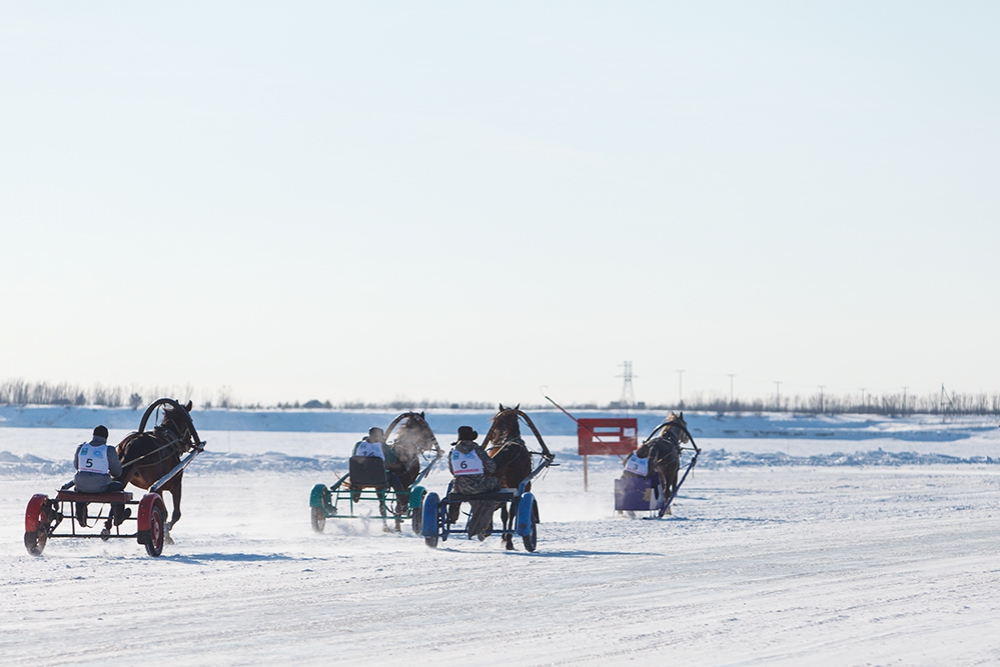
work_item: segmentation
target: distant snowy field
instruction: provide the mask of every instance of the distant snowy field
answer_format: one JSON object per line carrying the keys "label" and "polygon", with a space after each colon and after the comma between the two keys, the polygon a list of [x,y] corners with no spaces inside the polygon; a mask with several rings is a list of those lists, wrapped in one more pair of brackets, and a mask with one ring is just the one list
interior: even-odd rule
{"label": "distant snowy field", "polygon": [[[41,559],[28,556],[22,544],[24,506],[33,492],[51,493],[72,474],[65,462],[90,428],[0,427],[0,653],[3,665],[97,665],[176,661],[186,665],[313,665],[373,663],[433,665],[602,665],[648,662],[690,665],[963,665],[1000,663],[1000,439],[995,419],[907,420],[745,418],[736,425],[706,414],[689,418],[705,455],[678,499],[673,517],[659,522],[615,517],[611,489],[619,468],[615,458],[590,459],[590,493],[582,492],[582,467],[571,431],[559,426],[544,431],[561,464],[535,484],[542,518],[537,553],[501,552],[498,541],[449,540],[433,551],[411,533],[385,534],[378,521],[328,522],[325,534],[313,534],[308,521],[308,493],[314,483],[334,481],[359,433],[226,429],[203,429],[209,450],[191,466],[185,478],[182,519],[161,559],[150,559],[135,541],[51,540]],[[428,479],[429,488],[443,492],[449,476],[441,469]],[[113,426],[111,440],[121,439],[132,425]],[[435,428],[444,447],[451,432]]]}

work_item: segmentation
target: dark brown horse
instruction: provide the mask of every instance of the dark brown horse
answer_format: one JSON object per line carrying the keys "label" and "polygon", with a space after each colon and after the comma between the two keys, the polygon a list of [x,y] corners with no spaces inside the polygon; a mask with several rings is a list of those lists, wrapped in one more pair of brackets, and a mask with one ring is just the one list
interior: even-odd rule
{"label": "dark brown horse", "polygon": [[[200,441],[190,416],[192,405],[190,401],[184,407],[173,399],[161,398],[149,406],[142,417],[138,431],[129,434],[116,448],[124,470],[119,480],[125,485],[130,483],[142,489],[148,489],[180,463],[181,456],[197,446]],[[164,526],[168,532],[181,516],[180,507],[183,471],[181,471],[161,488],[160,492],[171,491],[173,509],[170,522]],[[145,431],[148,420],[156,410],[162,410],[162,418],[152,431]]]}
{"label": "dark brown horse", "polygon": [[421,473],[421,455],[427,452],[440,452],[440,447],[433,432],[425,420],[424,413],[406,412],[396,417],[385,431],[386,441],[393,456],[389,456],[386,461],[386,470],[397,477],[402,490],[397,489],[396,520],[396,530],[400,529],[401,517],[406,515],[410,498],[409,489]]}
{"label": "dark brown horse", "polygon": [[[516,489],[532,473],[532,455],[521,436],[519,419],[523,416],[545,450],[545,445],[537,431],[526,415],[519,410],[519,405],[512,408],[506,408],[500,403],[499,411],[494,417],[491,427],[483,442],[484,448],[497,465],[496,475],[501,489],[510,488]],[[515,517],[505,503],[500,505],[504,531],[510,530]],[[514,550],[512,535],[506,534],[502,539],[507,550]],[[523,491],[530,491],[530,481]]]}

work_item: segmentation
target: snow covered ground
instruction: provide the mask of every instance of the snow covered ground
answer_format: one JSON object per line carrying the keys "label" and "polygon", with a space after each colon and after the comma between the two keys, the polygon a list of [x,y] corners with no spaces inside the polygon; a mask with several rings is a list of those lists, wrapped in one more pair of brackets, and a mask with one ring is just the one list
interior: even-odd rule
{"label": "snow covered ground", "polygon": [[[0,653],[3,665],[96,665],[178,661],[186,665],[334,664],[537,665],[602,665],[649,662],[689,665],[964,665],[1000,663],[1000,467],[997,428],[984,421],[937,425],[935,438],[894,437],[889,427],[877,438],[814,436],[827,427],[817,422],[792,435],[698,437],[706,453],[675,505],[674,517],[658,522],[615,517],[611,489],[619,468],[613,458],[590,459],[590,493],[582,492],[582,467],[569,434],[547,438],[562,462],[535,485],[542,516],[537,553],[501,551],[497,537],[481,542],[450,539],[434,551],[411,533],[386,534],[378,521],[328,522],[325,534],[313,534],[308,521],[308,492],[315,482],[333,482],[357,433],[203,431],[210,449],[185,475],[184,515],[161,559],[150,559],[135,541],[52,540],[40,559],[29,556],[22,545],[24,505],[34,492],[51,492],[69,477],[65,459],[89,431],[82,428],[0,428],[0,620]],[[441,470],[430,477],[428,487],[443,491],[448,475]]]}

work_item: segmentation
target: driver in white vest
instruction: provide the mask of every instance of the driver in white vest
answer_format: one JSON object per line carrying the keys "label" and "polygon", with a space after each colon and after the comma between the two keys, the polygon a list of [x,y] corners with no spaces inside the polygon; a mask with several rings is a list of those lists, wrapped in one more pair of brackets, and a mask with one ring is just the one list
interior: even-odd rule
{"label": "driver in white vest", "polygon": [[496,463],[475,440],[479,435],[471,426],[461,426],[458,431],[458,439],[455,443],[449,457],[449,469],[455,477],[454,490],[462,494],[486,493],[498,489],[498,480],[493,474],[496,470]]}
{"label": "driver in white vest", "polygon": [[648,477],[650,472],[649,467],[649,445],[643,444],[637,450],[633,451],[625,461],[624,466],[624,476]]}
{"label": "driver in white vest", "polygon": [[352,456],[372,456],[380,458],[385,464],[386,456],[386,448],[384,430],[378,427],[373,427],[369,429],[368,435],[364,437],[355,445]]}
{"label": "driver in white vest", "polygon": [[[74,458],[74,466],[77,471],[74,478],[75,490],[80,493],[96,493],[119,492],[123,490],[123,483],[112,479],[122,475],[122,466],[115,448],[107,444],[109,432],[105,426],[99,425],[93,431],[92,441],[78,445]],[[77,519],[82,526],[86,526],[87,518],[87,503],[77,502]],[[124,506],[115,505],[116,523],[121,523],[120,517],[127,517]]]}
{"label": "driver in white vest", "polygon": [[[454,476],[454,492],[461,494],[474,494],[487,493],[498,489],[499,483],[495,475],[496,463],[475,440],[479,435],[471,426],[461,426],[458,431],[458,437],[449,456],[449,468]],[[460,504],[454,504],[449,507],[451,522],[457,521],[460,513]]]}
{"label": "driver in white vest", "polygon": [[[395,452],[386,442],[386,438],[383,429],[376,427],[371,427],[368,434],[356,444],[352,453],[352,457],[372,457],[380,459],[386,475],[386,483],[398,492],[404,491],[405,487],[397,474],[389,469],[389,465],[397,464],[398,458]],[[361,488],[357,487],[352,494],[356,503],[360,498]]]}

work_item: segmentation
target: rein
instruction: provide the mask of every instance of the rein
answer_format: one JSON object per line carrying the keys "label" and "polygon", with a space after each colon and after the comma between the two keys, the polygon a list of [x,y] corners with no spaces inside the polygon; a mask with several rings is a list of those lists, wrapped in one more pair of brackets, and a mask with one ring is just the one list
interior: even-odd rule
{"label": "rein", "polygon": [[[184,444],[182,438],[170,432],[174,437],[173,439],[144,455],[129,461],[123,465],[123,477],[125,472],[126,467],[132,467],[140,461],[178,443]],[[185,430],[185,435],[189,435],[189,431]]]}

